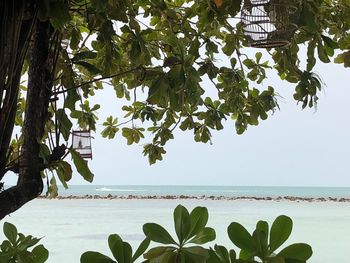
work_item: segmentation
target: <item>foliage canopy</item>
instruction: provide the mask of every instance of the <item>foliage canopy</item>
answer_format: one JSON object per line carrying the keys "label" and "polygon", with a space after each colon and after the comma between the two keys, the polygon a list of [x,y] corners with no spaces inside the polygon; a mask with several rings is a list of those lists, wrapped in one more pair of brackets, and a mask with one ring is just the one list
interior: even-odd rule
{"label": "foliage canopy", "polygon": [[[238,134],[242,134],[250,125],[258,125],[261,120],[266,120],[269,114],[278,108],[276,88],[264,84],[268,74],[275,70],[282,80],[290,82],[295,88],[294,99],[302,104],[302,108],[315,107],[322,84],[313,70],[317,61],[325,63],[336,62],[350,68],[350,17],[350,0],[294,0],[297,10],[297,29],[290,45],[285,48],[267,50],[264,56],[262,52],[248,52],[239,17],[243,0],[210,0],[206,1],[186,0],[74,0],[56,0],[34,1],[16,1],[15,10],[22,10],[13,27],[6,23],[7,9],[3,8],[4,19],[1,32],[18,32],[28,20],[32,26],[26,34],[16,42],[7,35],[1,43],[2,54],[6,54],[6,41],[12,41],[11,48],[23,53],[13,70],[8,56],[2,56],[1,61],[7,68],[0,73],[0,111],[1,137],[0,180],[8,170],[21,174],[26,157],[24,153],[38,146],[39,150],[31,154],[37,157],[36,164],[42,175],[48,178],[48,171],[55,171],[59,179],[65,187],[72,176],[70,164],[63,160],[67,155],[71,155],[79,173],[88,181],[92,181],[93,176],[86,163],[74,150],[68,150],[72,127],[95,131],[100,105],[91,105],[88,100],[103,88],[113,87],[117,98],[127,101],[121,109],[126,113],[122,121],[112,115],[103,122],[102,136],[113,140],[120,129],[128,144],[143,142],[146,132],[153,133],[153,140],[144,145],[143,152],[151,164],[162,159],[166,151],[164,147],[168,141],[174,138],[173,132],[176,128],[193,132],[195,141],[206,143],[211,141],[211,130],[221,130],[225,119],[233,119]],[[46,93],[30,95],[40,86],[40,67],[47,69]],[[51,177],[50,195],[57,195],[56,179]],[[12,133],[14,126],[19,126],[23,134],[15,139]],[[307,46],[306,62],[300,61],[303,44]],[[218,95],[210,98],[206,95],[206,89],[214,89]],[[10,5],[13,1],[7,0],[2,3],[2,8]],[[36,107],[42,113],[31,115]],[[209,80],[213,84],[204,87]],[[31,140],[32,146],[25,144]],[[16,80],[11,78],[20,75]],[[24,39],[22,47],[20,39]]]}

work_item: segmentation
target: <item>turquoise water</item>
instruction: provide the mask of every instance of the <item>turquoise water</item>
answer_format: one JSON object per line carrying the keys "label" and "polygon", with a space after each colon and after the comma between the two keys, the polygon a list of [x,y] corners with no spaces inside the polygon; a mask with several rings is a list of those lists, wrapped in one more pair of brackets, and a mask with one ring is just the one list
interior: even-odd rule
{"label": "turquoise water", "polygon": [[[211,245],[218,243],[229,247],[233,246],[226,235],[226,227],[233,221],[239,222],[246,226],[249,230],[253,230],[255,223],[261,219],[271,222],[279,215],[286,214],[294,219],[294,230],[290,242],[306,242],[313,246],[314,254],[309,263],[318,263],[349,262],[350,254],[349,248],[350,240],[350,203],[322,202],[261,201],[247,200],[168,200],[164,199],[152,200],[141,200],[137,199],[127,200],[114,199],[110,200],[54,200],[41,199],[30,202],[22,208],[4,219],[15,224],[22,233],[43,237],[42,242],[50,251],[50,257],[48,263],[78,263],[81,254],[88,250],[96,250],[110,255],[107,240],[109,234],[118,233],[134,247],[143,239],[142,225],[147,222],[155,222],[160,223],[173,233],[173,221],[172,217],[173,209],[180,203],[191,209],[196,206],[207,206],[210,214],[209,225],[215,228],[217,232],[217,239]],[[65,196],[72,195],[82,196],[87,195],[152,195],[225,196],[232,197],[236,196],[267,197],[289,196],[312,197],[350,197],[350,188],[284,187],[242,187],[220,186],[124,186],[91,185],[87,186],[72,186],[67,190],[60,189],[60,194]],[[4,238],[0,230],[0,241]]]}
{"label": "turquoise water", "polygon": [[[207,206],[209,211],[209,219],[208,226],[215,227],[217,234],[217,239],[210,246],[216,243],[233,247],[226,233],[227,226],[233,221],[240,222],[252,231],[257,221],[263,219],[271,223],[279,214],[286,214],[294,219],[294,227],[290,242],[306,242],[313,246],[314,255],[308,263],[349,263],[350,253],[349,247],[350,241],[350,203],[319,202],[259,201],[238,200],[234,201],[221,200],[217,201],[211,200],[117,200],[50,200],[44,199],[31,202],[18,211],[9,216],[5,220],[16,224],[20,232],[34,235],[38,237],[43,237],[41,242],[49,249],[50,253],[49,263],[78,263],[81,254],[88,250],[96,250],[110,255],[107,238],[110,233],[118,233],[134,247],[143,239],[142,225],[146,222],[156,222],[161,224],[174,235],[172,217],[173,209],[180,203],[191,209],[196,206]],[[0,233],[0,240],[4,235]]]}
{"label": "turquoise water", "polygon": [[310,197],[338,197],[350,198],[350,188],[322,187],[272,187],[250,186],[165,186],[156,186],[134,185],[123,186],[111,185],[94,185],[82,186],[74,185],[66,190],[61,187],[59,189],[59,194],[63,196],[76,195],[76,196],[93,195],[98,195],[105,196],[110,194],[115,195],[139,195],[146,196],[144,195],[159,196],[169,195],[202,196],[221,196],[234,197],[238,196],[257,197],[270,197],[287,196]]}

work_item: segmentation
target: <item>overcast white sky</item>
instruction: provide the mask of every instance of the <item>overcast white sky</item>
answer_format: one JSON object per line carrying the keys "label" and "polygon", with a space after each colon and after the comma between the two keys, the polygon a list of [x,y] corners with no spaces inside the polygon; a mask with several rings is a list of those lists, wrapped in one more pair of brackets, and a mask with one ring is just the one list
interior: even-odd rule
{"label": "overcast white sky", "polygon": [[[179,131],[175,133],[175,139],[169,142],[166,147],[167,153],[163,161],[150,166],[147,159],[142,153],[142,144],[150,142],[152,137],[145,138],[140,145],[127,146],[126,141],[119,132],[114,140],[103,139],[99,133],[103,127],[98,124],[98,133],[94,135],[93,146],[93,160],[89,161],[89,165],[95,176],[93,184],[100,185],[227,185],[238,186],[242,185],[273,186],[350,186],[350,125],[349,121],[350,111],[350,78],[349,69],[345,69],[340,65],[325,65],[320,64],[316,70],[322,77],[326,85],[325,91],[321,93],[317,112],[313,109],[301,110],[301,106],[296,104],[292,97],[294,85],[282,81],[274,75],[269,75],[269,81],[263,85],[272,84],[284,99],[279,100],[281,109],[264,121],[258,127],[250,127],[244,135],[236,135],[233,121],[227,120],[224,131],[218,132],[213,132],[213,145],[194,142],[192,132],[185,132]],[[124,103],[115,97],[115,93],[112,87],[107,87],[94,98],[94,102],[102,105],[99,116],[101,125],[107,115],[117,116]],[[75,174],[70,184],[87,184],[79,175]],[[16,178],[8,175],[6,182],[10,184],[15,182]],[[214,88],[207,87],[208,94],[214,93]],[[204,87],[211,85],[204,83]]]}

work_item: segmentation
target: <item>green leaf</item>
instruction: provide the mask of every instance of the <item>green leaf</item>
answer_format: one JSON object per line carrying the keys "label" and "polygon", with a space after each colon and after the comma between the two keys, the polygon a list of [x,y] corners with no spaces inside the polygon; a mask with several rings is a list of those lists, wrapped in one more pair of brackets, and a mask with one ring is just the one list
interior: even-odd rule
{"label": "green leaf", "polygon": [[146,251],[149,246],[151,240],[147,237],[141,242],[141,243],[134,254],[132,258],[133,262],[134,261],[142,255]]}
{"label": "green leaf", "polygon": [[83,253],[80,259],[80,262],[83,263],[115,263],[117,262],[104,255],[98,252],[89,251],[84,253]]}
{"label": "green leaf", "polygon": [[282,257],[287,260],[286,261],[286,263],[288,259],[293,260],[298,260],[304,262],[308,260],[312,256],[313,252],[311,246],[307,245],[309,244],[299,243],[295,243],[285,248],[276,255]]}
{"label": "green leaf", "polygon": [[[258,221],[258,222],[256,226],[256,231],[264,233],[264,235],[259,234],[258,236],[260,240],[261,245],[263,246],[264,250],[268,248],[268,243],[269,227],[268,223],[265,221]],[[263,238],[263,239],[260,238],[264,237]]]}
{"label": "green leaf", "polygon": [[228,250],[223,246],[215,245],[214,247],[216,255],[217,255],[220,260],[220,262],[225,263],[231,263],[230,260],[230,256]]}
{"label": "green leaf", "polygon": [[77,53],[76,53],[72,59],[73,62],[78,61],[83,61],[87,59],[95,59],[97,57],[97,53],[92,51],[82,51]]}
{"label": "green leaf", "polygon": [[204,244],[211,241],[215,240],[216,236],[215,230],[211,228],[207,227],[204,228],[190,240],[190,243],[200,244]]}
{"label": "green leaf", "polygon": [[261,52],[257,52],[255,55],[257,63],[259,63],[262,57],[262,53]]}
{"label": "green leaf", "polygon": [[32,251],[32,252],[35,257],[35,263],[45,263],[49,256],[49,251],[42,245],[37,245]]}
{"label": "green leaf", "polygon": [[3,263],[11,262],[12,254],[10,253],[1,253],[0,256],[0,262],[5,262]]}
{"label": "green leaf", "polygon": [[60,161],[58,164],[57,170],[57,174],[59,179],[64,187],[65,187],[67,190],[68,186],[66,182],[70,181],[70,180],[72,177],[72,169],[70,164],[64,161]]}
{"label": "green leaf", "polygon": [[71,129],[73,125],[71,121],[69,119],[64,109],[58,109],[56,112],[56,116],[59,127],[63,137],[66,141],[68,141],[70,134]]}
{"label": "green leaf", "polygon": [[144,254],[144,258],[147,259],[157,259],[153,261],[150,261],[156,263],[169,262],[173,262],[171,261],[164,261],[164,257],[166,258],[171,257],[172,252],[173,252],[177,249],[174,247],[161,246],[150,249],[147,253]]}
{"label": "green leaf", "polygon": [[16,242],[20,244],[17,246],[17,250],[20,251],[24,251],[31,247],[36,245],[40,240],[41,239],[35,238],[33,237],[29,235],[30,236],[24,236],[23,234],[19,233],[18,236],[19,236],[19,240]]}
{"label": "green leaf", "polygon": [[74,50],[79,48],[79,44],[82,38],[82,36],[80,30],[78,28],[74,27],[71,32],[70,41],[70,47],[73,51]]}
{"label": "green leaf", "polygon": [[49,187],[47,191],[47,193],[50,199],[51,198],[56,198],[58,195],[58,189],[56,181],[55,176],[51,176],[53,177],[51,178]]}
{"label": "green leaf", "polygon": [[49,1],[49,6],[48,15],[51,20],[51,24],[56,28],[60,28],[59,29],[63,28],[66,23],[70,20],[70,16],[69,14],[68,7],[63,0],[58,0],[54,1]]}
{"label": "green leaf", "polygon": [[253,262],[253,260],[256,254],[256,252],[250,252],[245,250],[241,250],[239,254],[239,259],[244,260],[243,262],[244,262],[248,261],[249,263]]}
{"label": "green leaf", "polygon": [[233,263],[234,261],[235,259],[236,261],[237,256],[235,251],[234,251],[232,248],[229,252],[231,262]]}
{"label": "green leaf", "polygon": [[269,244],[270,242],[270,251],[272,252],[279,248],[289,237],[291,233],[293,227],[293,223],[291,219],[286,216],[282,215],[276,218],[271,227],[270,238]]}
{"label": "green leaf", "polygon": [[175,229],[177,235],[180,243],[181,245],[185,240],[189,233],[191,225],[190,224],[190,217],[189,213],[187,209],[181,205],[178,205],[175,209],[173,214]]}
{"label": "green leaf", "polygon": [[267,263],[285,263],[285,260],[281,257],[272,257],[267,259]]}
{"label": "green leaf", "polygon": [[108,241],[109,247],[114,257],[117,261],[119,263],[132,263],[132,249],[130,245],[126,242],[123,241],[118,235],[114,234],[109,236]]}
{"label": "green leaf", "polygon": [[[193,246],[191,247],[187,247],[183,248],[182,252],[184,253],[185,257],[186,258],[188,258],[193,261],[191,262],[200,263],[205,263],[209,255],[207,250],[205,248],[198,246]],[[192,261],[187,260],[190,262]],[[185,261],[186,263],[186,260]]]}
{"label": "green leaf", "polygon": [[188,237],[189,238],[190,238],[199,233],[206,225],[208,221],[208,211],[206,207],[197,207],[193,209],[190,215],[191,227],[190,233]]}
{"label": "green leaf", "polygon": [[321,43],[318,43],[317,50],[319,59],[323,62],[325,63],[329,63],[330,61],[329,57],[328,56],[324,46],[323,47]]}
{"label": "green leaf", "polygon": [[101,73],[101,70],[96,67],[96,66],[89,63],[85,61],[77,61],[73,63],[81,66],[88,70],[92,75],[97,75]]}
{"label": "green leaf", "polygon": [[256,255],[261,258],[264,259],[265,259],[268,254],[268,249],[267,236],[266,232],[259,229],[256,229],[253,234],[253,238],[255,242],[255,245],[257,249]]}
{"label": "green leaf", "polygon": [[92,173],[88,167],[86,159],[85,161],[78,152],[71,148],[69,150],[71,154],[74,164],[79,174],[83,176],[83,177],[86,181],[91,182],[93,181],[94,174]]}
{"label": "green leaf", "polygon": [[105,12],[107,7],[108,0],[91,0],[91,4],[94,9],[98,12]]}
{"label": "green leaf", "polygon": [[161,226],[157,224],[153,223],[145,223],[143,227],[144,234],[149,237],[152,241],[164,244],[173,244],[177,245],[177,244],[168,232]]}
{"label": "green leaf", "polygon": [[3,231],[7,239],[13,244],[15,244],[17,239],[17,231],[16,227],[12,224],[7,222],[5,222],[3,226]]}
{"label": "green leaf", "polygon": [[230,239],[235,245],[241,249],[249,252],[253,252],[256,250],[252,236],[249,233],[242,225],[236,222],[234,222],[229,225],[228,230],[228,234]]}

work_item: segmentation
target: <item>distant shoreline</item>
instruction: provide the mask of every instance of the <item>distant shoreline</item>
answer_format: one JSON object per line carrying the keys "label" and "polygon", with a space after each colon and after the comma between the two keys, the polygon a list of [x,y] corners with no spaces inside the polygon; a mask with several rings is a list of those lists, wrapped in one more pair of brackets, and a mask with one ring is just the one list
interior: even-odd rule
{"label": "distant shoreline", "polygon": [[350,202],[350,198],[346,198],[342,197],[338,198],[332,197],[309,197],[289,196],[267,197],[238,196],[234,197],[222,196],[204,196],[206,195],[199,196],[177,195],[163,195],[159,196],[155,195],[112,195],[110,194],[105,196],[101,195],[89,195],[79,196],[75,195],[63,196],[59,196],[55,198],[51,198],[44,196],[37,197],[38,199],[69,200],[92,200],[90,199],[99,200],[189,200],[215,200],[234,201],[238,200],[257,201],[280,201],[303,202],[340,202],[338,203]]}

